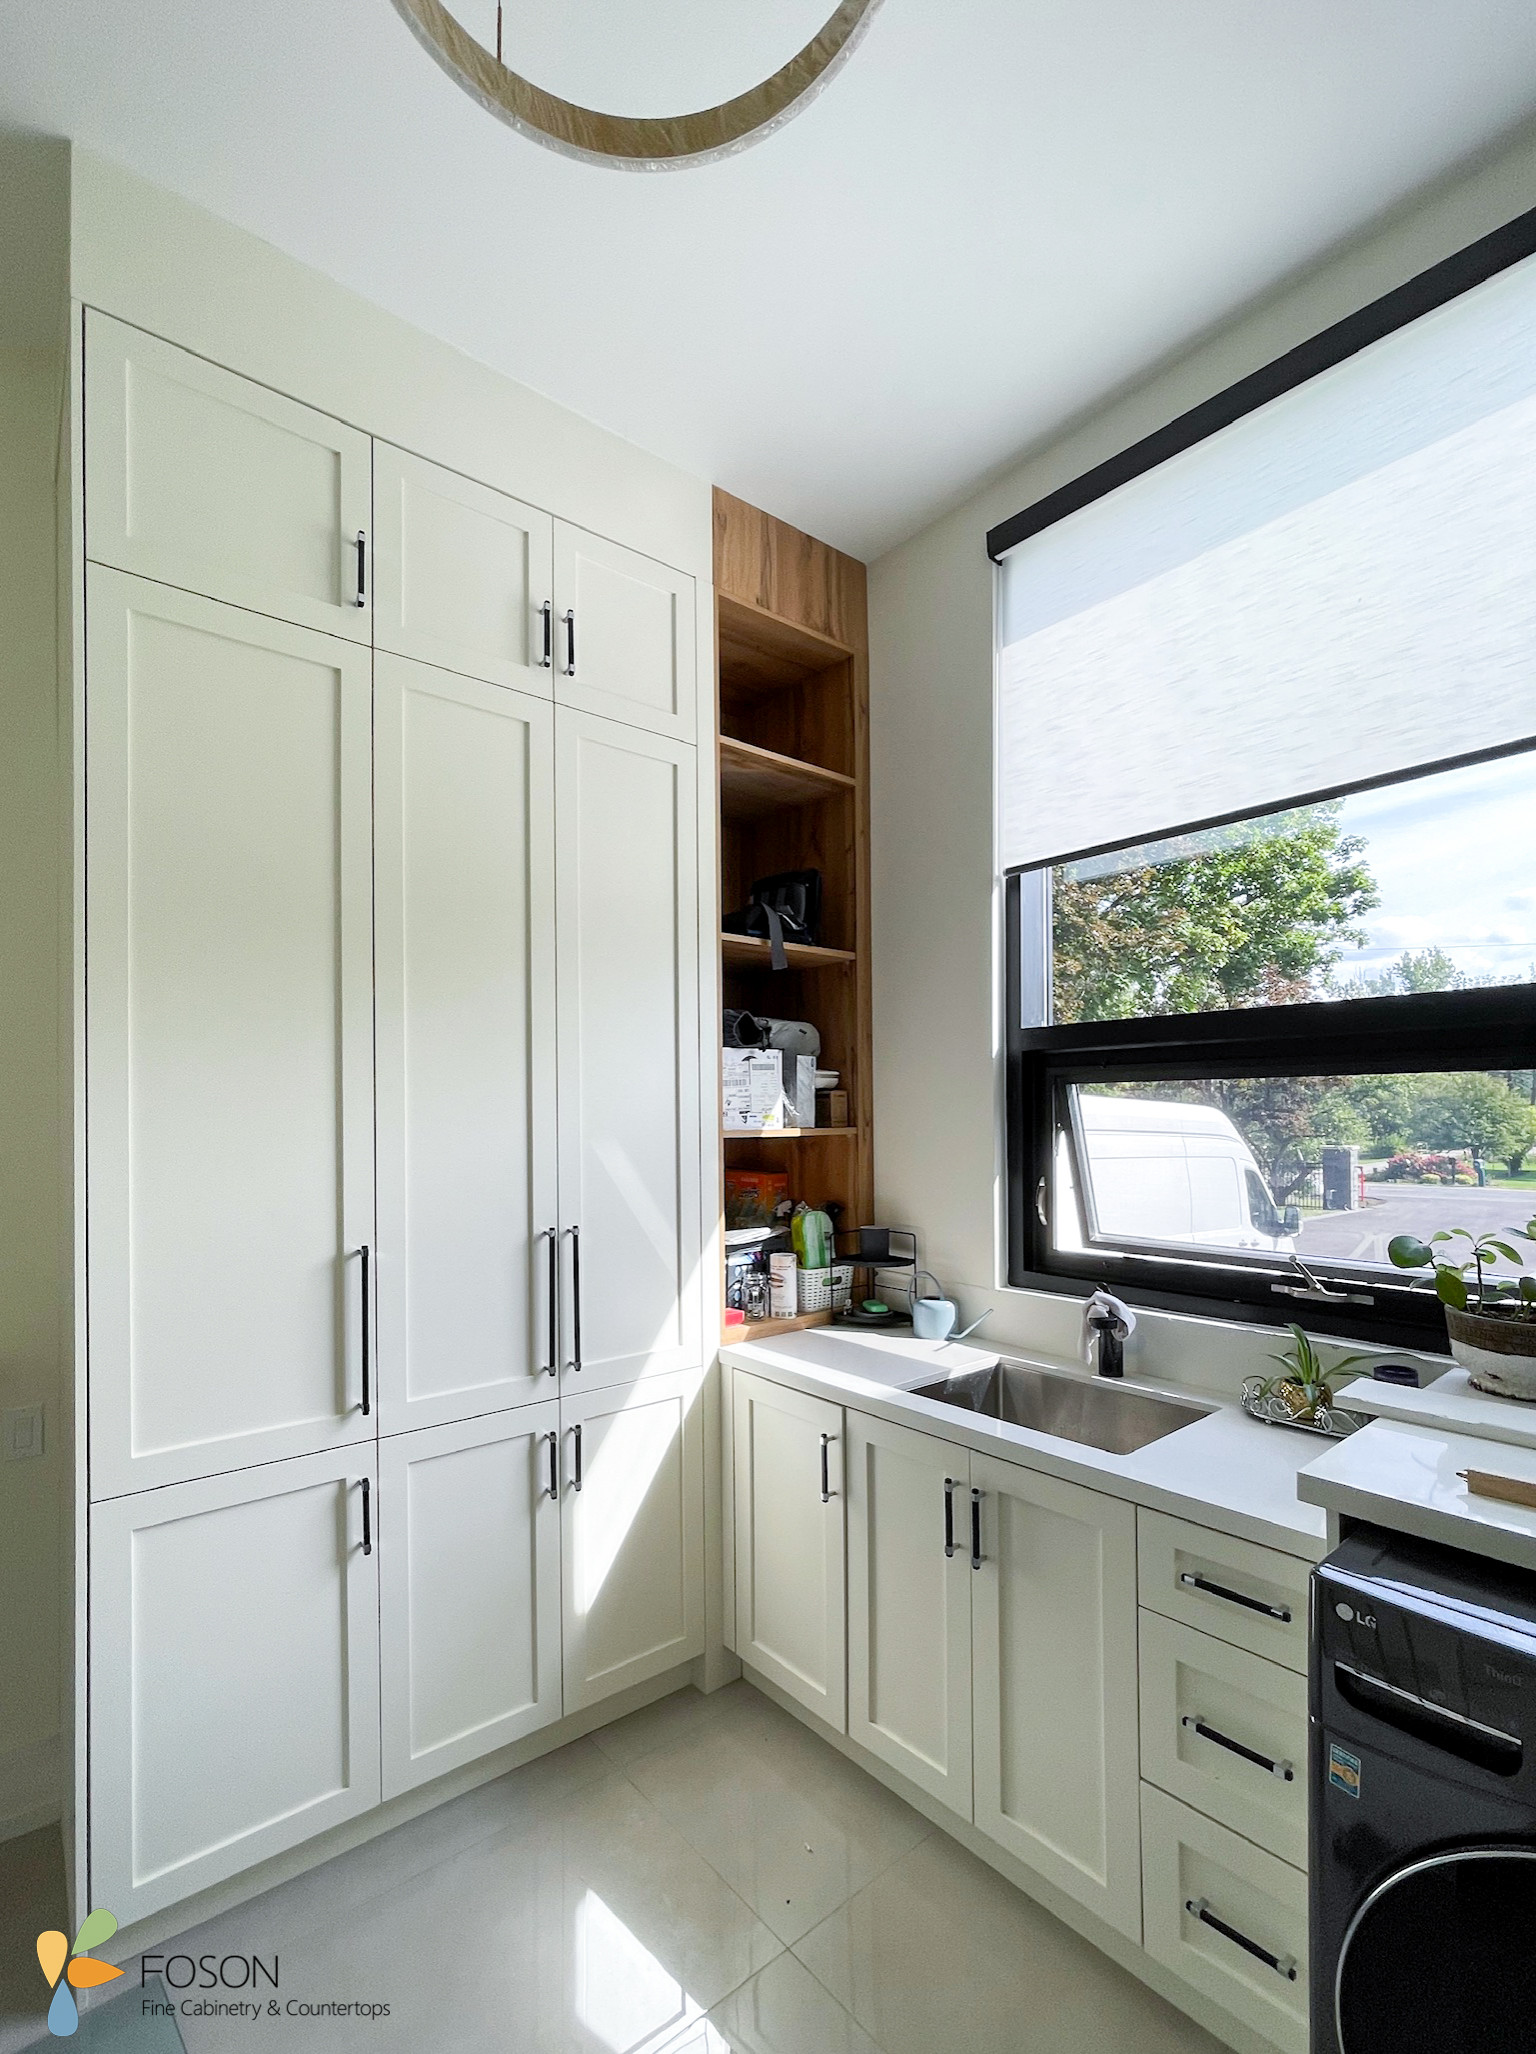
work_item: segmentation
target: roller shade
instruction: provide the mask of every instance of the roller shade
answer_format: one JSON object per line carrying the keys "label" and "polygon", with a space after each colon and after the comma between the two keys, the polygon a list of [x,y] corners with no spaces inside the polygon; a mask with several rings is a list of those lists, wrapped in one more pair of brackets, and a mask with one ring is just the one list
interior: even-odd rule
{"label": "roller shade", "polygon": [[998,617],[998,796],[1000,861],[1010,870],[1536,735],[1536,258],[1526,258],[1019,543],[1001,559]]}

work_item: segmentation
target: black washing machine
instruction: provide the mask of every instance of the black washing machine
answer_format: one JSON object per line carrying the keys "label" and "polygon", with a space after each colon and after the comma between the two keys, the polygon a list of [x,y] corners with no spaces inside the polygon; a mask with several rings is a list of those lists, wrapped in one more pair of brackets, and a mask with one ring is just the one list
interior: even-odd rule
{"label": "black washing machine", "polygon": [[1536,1575],[1398,1535],[1362,1526],[1314,1574],[1311,1634],[1311,2054],[1509,2054],[1536,2048]]}

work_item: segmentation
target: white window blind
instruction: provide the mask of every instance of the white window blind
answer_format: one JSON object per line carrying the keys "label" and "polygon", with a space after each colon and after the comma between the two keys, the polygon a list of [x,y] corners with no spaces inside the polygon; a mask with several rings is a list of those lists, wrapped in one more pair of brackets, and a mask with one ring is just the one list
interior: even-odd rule
{"label": "white window blind", "polygon": [[1536,735],[1536,257],[1510,268],[1019,544],[1002,560],[999,612],[999,843],[1003,868],[1019,867]]}

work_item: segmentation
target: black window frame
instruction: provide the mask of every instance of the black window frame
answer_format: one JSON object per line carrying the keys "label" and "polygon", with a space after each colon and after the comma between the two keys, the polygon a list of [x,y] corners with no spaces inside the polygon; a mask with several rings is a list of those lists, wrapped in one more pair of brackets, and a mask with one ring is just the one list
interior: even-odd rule
{"label": "black window frame", "polygon": [[[1108,1281],[1129,1303],[1271,1327],[1292,1318],[1382,1346],[1447,1351],[1443,1313],[1432,1293],[1374,1275],[1358,1287],[1372,1296],[1370,1307],[1279,1295],[1273,1273],[1216,1258],[1198,1260],[1115,1253],[1108,1278],[1103,1255],[1057,1253],[1034,1205],[1040,1178],[1054,1175],[1054,1091],[1058,1082],[1137,1069],[1146,1081],[1205,1075],[1345,1075],[1394,1070],[1529,1069],[1536,1061],[1536,985],[1026,1028],[1021,1023],[1020,871],[1006,876],[1004,965],[1007,1278],[1010,1286],[1081,1296]],[[1341,320],[988,531],[987,552],[996,563],[1015,546],[1536,252],[1536,209],[1531,209]],[[1528,740],[1285,801],[1294,806],[1530,747]],[[1056,864],[1145,842],[1138,838],[1058,855]],[[1187,833],[1251,814],[1164,828],[1158,837]],[[1144,1281],[1127,1272],[1139,1261],[1156,1264],[1157,1277]],[[1320,1263],[1314,1267],[1331,1279],[1347,1266]]]}

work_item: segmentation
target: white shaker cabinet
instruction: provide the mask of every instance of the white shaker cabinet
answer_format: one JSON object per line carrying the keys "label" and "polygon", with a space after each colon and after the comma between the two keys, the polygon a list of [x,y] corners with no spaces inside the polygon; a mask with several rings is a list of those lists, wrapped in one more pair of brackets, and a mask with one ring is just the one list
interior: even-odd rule
{"label": "white shaker cabinet", "polygon": [[970,1458],[966,1450],[909,1428],[850,1411],[847,1430],[848,1735],[969,1821],[972,1810],[972,1683]]}
{"label": "white shaker cabinet", "polygon": [[702,1361],[701,1086],[699,1048],[700,907],[697,868],[696,766],[693,748],[562,708],[556,712],[557,938],[563,1387],[570,1393],[627,1382],[641,1374],[695,1369]]}
{"label": "white shaker cabinet", "polygon": [[379,1801],[377,1504],[371,1446],[250,1468],[96,1504],[91,1512],[91,1899],[110,1906],[125,1926],[375,1806]]}
{"label": "white shaker cabinet", "polygon": [[492,682],[549,697],[552,689],[554,638],[552,575],[553,522],[551,516],[496,490],[380,441],[373,446],[376,539],[375,646]]}
{"label": "white shaker cabinet", "polygon": [[364,1250],[373,1240],[373,1127],[370,656],[350,643],[94,566],[88,578],[86,902],[91,1494],[100,1498],[373,1437]]}
{"label": "white shaker cabinet", "polygon": [[690,743],[696,739],[695,588],[694,579],[634,550],[562,522],[555,523],[555,696],[561,704]]}
{"label": "white shaker cabinet", "polygon": [[379,1210],[378,1300],[381,1419],[385,1435],[532,1402],[555,1393],[556,1223],[554,716],[550,703],[382,653],[376,658],[377,978]]}
{"label": "white shaker cabinet", "polygon": [[1141,1934],[1139,1835],[1135,1509],[1130,1504],[1070,1482],[973,1452],[970,1477],[979,1513],[981,1567],[973,1575],[974,1738],[974,1818],[977,1828],[1135,1941]]}
{"label": "white shaker cabinet", "polygon": [[346,424],[95,311],[86,315],[86,552],[89,559],[366,644],[372,635],[371,438]]}
{"label": "white shaker cabinet", "polygon": [[674,1668],[703,1650],[703,1403],[700,1377],[680,1375],[647,1379],[623,1389],[596,1389],[560,1402],[562,1441],[562,1625],[565,1711],[568,1715]]}
{"label": "white shaker cabinet", "polygon": [[520,1410],[387,1438],[380,1450],[380,1507],[383,1794],[386,1799],[516,1740],[561,1716],[558,1460],[559,1408],[553,1400]]}
{"label": "white shaker cabinet", "polygon": [[847,1729],[847,1676],[845,1629],[844,1415],[840,1406],[739,1371],[733,1377],[736,1612],[736,1652],[740,1659],[840,1731]]}

